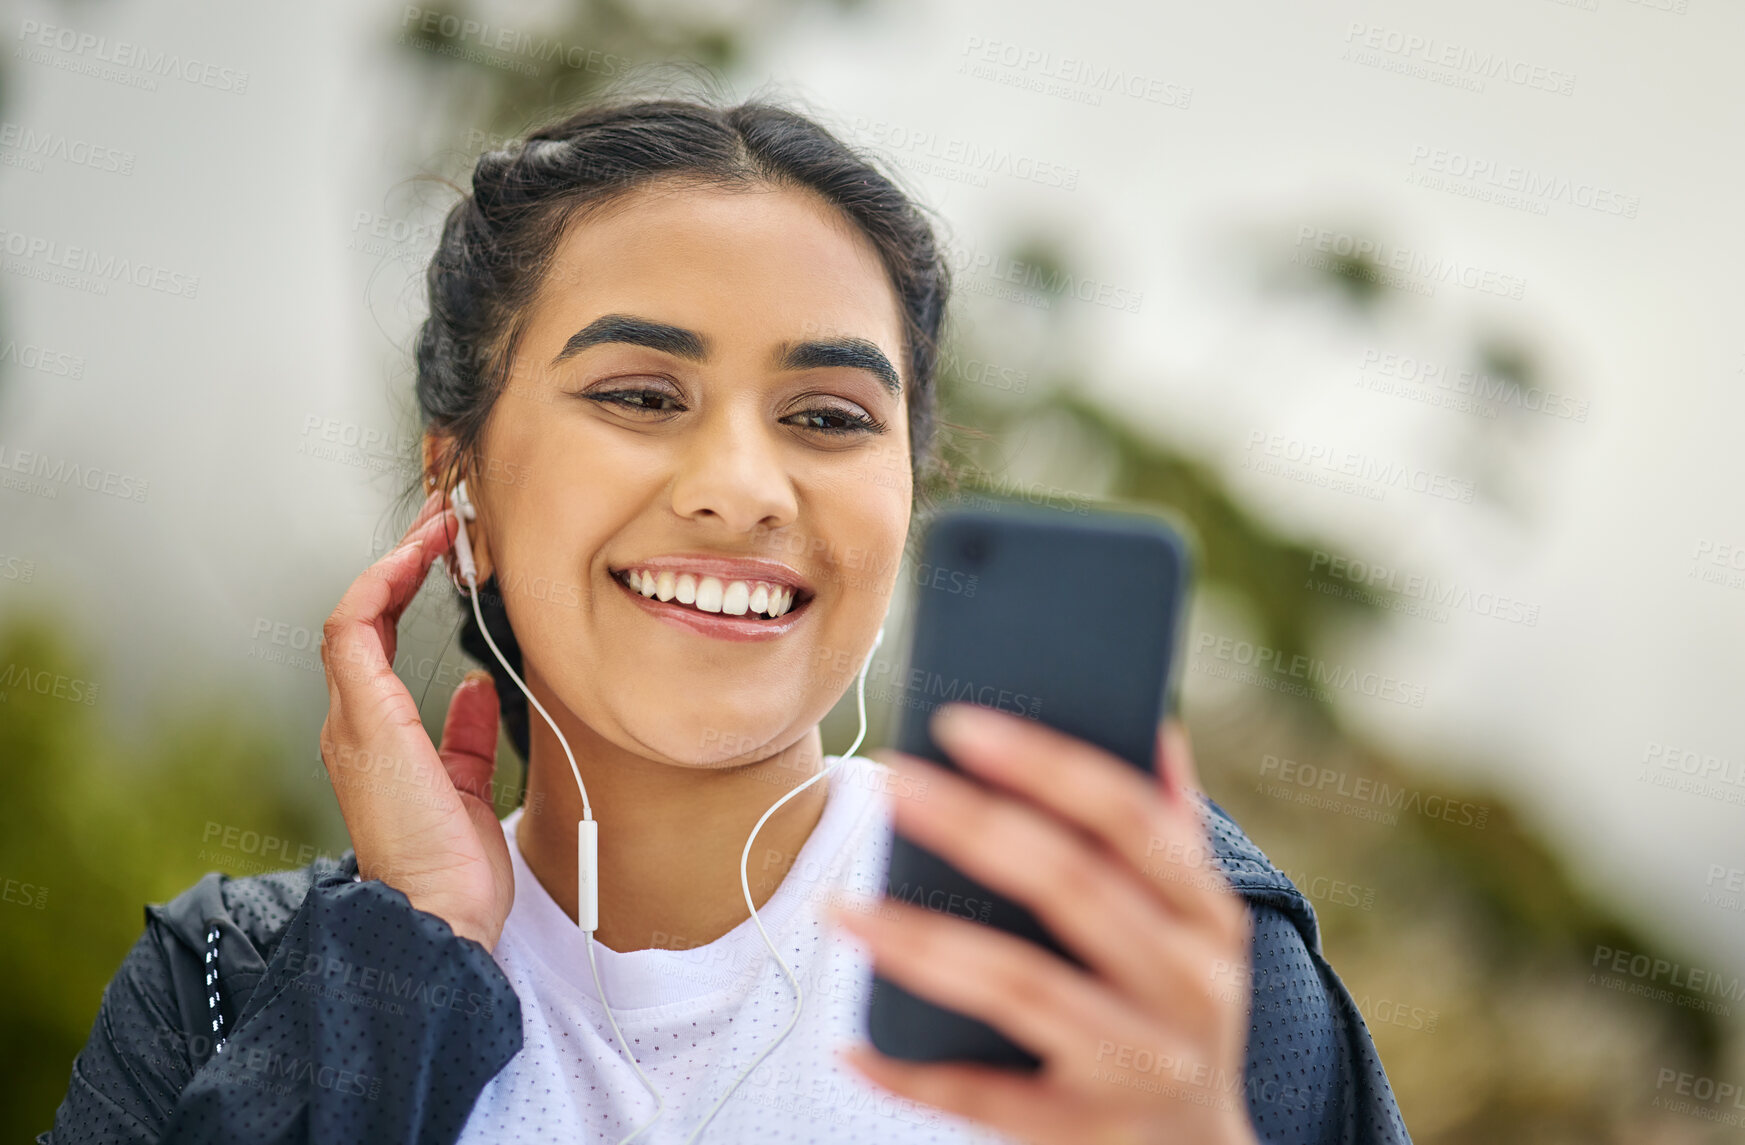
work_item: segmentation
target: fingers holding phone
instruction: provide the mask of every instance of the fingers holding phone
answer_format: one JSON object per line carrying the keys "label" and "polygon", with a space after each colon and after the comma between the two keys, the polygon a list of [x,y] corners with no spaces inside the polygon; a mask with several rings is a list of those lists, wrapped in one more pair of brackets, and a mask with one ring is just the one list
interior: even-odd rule
{"label": "fingers holding phone", "polygon": [[[1185,735],[1161,734],[1157,776],[1145,776],[1094,746],[1022,719],[984,709],[943,711],[935,720],[939,740],[975,781],[911,756],[888,753],[888,765],[927,783],[928,799],[896,801],[893,826],[965,874],[1028,908],[1078,963],[993,927],[886,899],[878,911],[833,910],[833,917],[865,943],[879,972],[926,1001],[985,1023],[1038,1058],[1034,1073],[958,1061],[920,1064],[859,1047],[847,1056],[851,1065],[885,1088],[1036,1142],[1139,1139],[1252,1142],[1241,1084],[1247,1033],[1247,994],[1232,988],[1231,967],[1247,966],[1250,936],[1247,910],[1208,858],[1213,853],[1193,797]],[[1159,841],[1183,843],[1171,852],[1201,856],[1192,862],[1154,862]]]}

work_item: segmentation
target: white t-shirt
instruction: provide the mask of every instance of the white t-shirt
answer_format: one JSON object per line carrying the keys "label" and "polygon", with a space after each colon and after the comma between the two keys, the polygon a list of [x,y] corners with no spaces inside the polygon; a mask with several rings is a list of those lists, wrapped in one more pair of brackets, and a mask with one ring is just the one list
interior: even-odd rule
{"label": "white t-shirt", "polygon": [[[733,1092],[698,1139],[699,1145],[752,1142],[768,1145],[996,1145],[1011,1140],[969,1120],[896,1096],[867,1082],[833,1060],[834,1047],[866,1036],[864,1013],[872,988],[871,962],[821,912],[844,891],[873,896],[883,891],[889,847],[889,793],[896,773],[875,761],[850,756],[824,779],[829,788],[821,818],[759,917],[805,991],[801,1017],[786,1039]],[[462,1145],[490,1142],[617,1142],[653,1115],[656,1103],[623,1054],[603,1011],[588,962],[585,936],[533,876],[514,839],[519,809],[503,820],[514,868],[515,900],[494,954],[521,1001],[523,1048],[482,1090],[459,1138]],[[724,1091],[781,1031],[793,1013],[794,993],[750,918],[713,942],[692,948],[616,951],[594,943],[600,978],[619,1026],[666,1105],[661,1117],[633,1145],[682,1145]],[[767,849],[755,845],[747,868],[754,873]]]}

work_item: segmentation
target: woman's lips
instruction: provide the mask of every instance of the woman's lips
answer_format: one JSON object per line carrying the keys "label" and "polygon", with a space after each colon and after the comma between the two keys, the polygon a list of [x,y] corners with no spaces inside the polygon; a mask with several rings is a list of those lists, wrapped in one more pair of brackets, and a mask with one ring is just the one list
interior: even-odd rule
{"label": "woman's lips", "polygon": [[612,580],[623,594],[650,616],[698,634],[725,640],[743,642],[773,639],[791,631],[807,613],[811,598],[797,599],[788,612],[775,619],[759,618],[749,614],[741,616],[703,611],[689,605],[647,597],[632,589],[618,576],[611,576]]}

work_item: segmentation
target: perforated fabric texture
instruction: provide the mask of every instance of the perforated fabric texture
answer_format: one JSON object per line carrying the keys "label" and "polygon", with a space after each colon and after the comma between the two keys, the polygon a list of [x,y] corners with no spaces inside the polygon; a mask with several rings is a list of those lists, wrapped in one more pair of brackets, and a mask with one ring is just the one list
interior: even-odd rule
{"label": "perforated fabric texture", "polygon": [[[483,946],[458,936],[441,919],[413,908],[403,893],[379,881],[355,881],[355,856],[320,861],[300,870],[236,879],[210,873],[165,907],[147,907],[145,930],[107,987],[89,1041],[75,1061],[68,1092],[41,1143],[453,1142],[478,1091],[519,1049],[520,1002]],[[200,955],[209,925],[217,925],[228,1043],[214,1052]]]}
{"label": "perforated fabric texture", "polygon": [[[75,1060],[66,1097],[37,1145],[200,1145],[239,1142],[413,1142],[452,1145],[482,1087],[521,1049],[520,1000],[489,953],[381,882],[357,882],[355,855],[298,869],[239,879],[210,873],[167,905],[146,907],[144,931],[106,988],[88,1043]],[[1218,865],[1252,910],[1251,1028],[1241,1089],[1258,1133],[1268,1145],[1410,1143],[1390,1086],[1354,1001],[1322,954],[1317,920],[1308,901],[1221,809],[1207,800],[1204,815]],[[217,964],[227,1045],[214,1053],[203,953],[212,927],[219,929]]]}
{"label": "perforated fabric texture", "polygon": [[1251,950],[1251,1022],[1244,1083],[1251,1118],[1260,1138],[1269,1145],[1317,1145],[1340,1142],[1386,1145],[1411,1141],[1390,1085],[1357,1005],[1322,953],[1317,919],[1310,902],[1215,802],[1203,800],[1203,818],[1222,872],[1248,903],[1254,923]]}

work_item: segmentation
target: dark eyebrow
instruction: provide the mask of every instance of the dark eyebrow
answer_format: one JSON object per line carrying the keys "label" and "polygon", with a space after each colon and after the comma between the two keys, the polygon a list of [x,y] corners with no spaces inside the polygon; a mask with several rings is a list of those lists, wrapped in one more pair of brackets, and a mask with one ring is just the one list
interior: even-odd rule
{"label": "dark eyebrow", "polygon": [[[696,362],[704,362],[710,354],[710,342],[705,336],[682,327],[630,315],[610,314],[600,317],[570,337],[551,365],[556,365],[592,346],[607,343],[624,343],[643,346]],[[787,370],[838,367],[862,369],[871,372],[893,393],[901,394],[901,383],[898,372],[874,343],[854,336],[824,339],[781,343],[775,357],[776,368]]]}
{"label": "dark eyebrow", "polygon": [[783,343],[778,351],[777,368],[792,370],[829,367],[842,367],[862,369],[873,373],[894,394],[901,394],[902,387],[898,374],[886,356],[872,342],[856,337],[839,337],[830,339]]}
{"label": "dark eyebrow", "polygon": [[604,343],[626,343],[644,346],[697,362],[703,362],[709,354],[708,340],[701,335],[681,327],[629,315],[607,314],[597,319],[570,337],[551,365],[556,365],[592,346]]}

